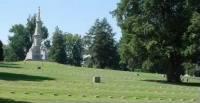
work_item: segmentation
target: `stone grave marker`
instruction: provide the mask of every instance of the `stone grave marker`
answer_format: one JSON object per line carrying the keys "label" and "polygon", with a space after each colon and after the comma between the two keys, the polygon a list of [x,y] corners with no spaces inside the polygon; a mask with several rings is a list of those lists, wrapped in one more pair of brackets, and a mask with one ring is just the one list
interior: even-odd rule
{"label": "stone grave marker", "polygon": [[93,79],[93,83],[101,83],[101,77],[99,76],[93,76],[92,81]]}

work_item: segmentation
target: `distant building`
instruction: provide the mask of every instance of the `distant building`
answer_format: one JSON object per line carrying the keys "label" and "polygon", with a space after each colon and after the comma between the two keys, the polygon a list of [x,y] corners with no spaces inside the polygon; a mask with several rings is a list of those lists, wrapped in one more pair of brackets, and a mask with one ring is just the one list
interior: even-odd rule
{"label": "distant building", "polygon": [[84,56],[83,54],[83,59],[82,63],[81,63],[83,67],[92,67],[91,56],[90,54],[85,54]]}
{"label": "distant building", "polygon": [[42,39],[41,25],[40,12],[40,8],[38,8],[38,12],[36,18],[36,26],[35,31],[33,35],[33,41],[32,45],[27,54],[25,60],[47,60],[47,50],[41,47]]}

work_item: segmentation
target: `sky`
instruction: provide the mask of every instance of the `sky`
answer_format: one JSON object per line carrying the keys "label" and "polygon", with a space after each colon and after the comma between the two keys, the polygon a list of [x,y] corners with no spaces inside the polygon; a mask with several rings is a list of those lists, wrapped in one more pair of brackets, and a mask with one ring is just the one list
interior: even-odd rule
{"label": "sky", "polygon": [[75,34],[85,35],[88,31],[90,27],[94,25],[94,23],[97,18],[101,19],[104,17],[106,17],[108,21],[113,28],[113,32],[116,33],[115,38],[118,42],[121,36],[121,32],[120,29],[117,25],[116,20],[110,13],[112,11],[116,8],[116,4],[121,0],[0,0],[0,40],[2,40],[4,44],[8,44],[8,35],[12,35],[9,31],[10,28],[15,24],[24,24],[24,26],[27,22],[27,18],[37,12],[38,7],[40,6],[41,14],[41,18],[44,24],[48,29],[50,36],[49,34],[49,39],[52,39],[51,38],[56,26],[58,26],[63,32],[67,32]]}

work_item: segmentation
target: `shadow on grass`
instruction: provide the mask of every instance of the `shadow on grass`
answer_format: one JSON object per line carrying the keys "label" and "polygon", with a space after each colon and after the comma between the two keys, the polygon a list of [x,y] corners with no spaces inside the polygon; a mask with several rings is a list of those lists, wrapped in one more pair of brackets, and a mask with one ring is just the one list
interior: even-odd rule
{"label": "shadow on grass", "polygon": [[23,67],[14,66],[2,65],[0,65],[0,67],[5,68],[21,68]]}
{"label": "shadow on grass", "polygon": [[195,83],[191,82],[185,83],[187,82],[177,83],[172,83],[162,80],[143,80],[141,81],[154,82],[165,84],[177,85],[184,86],[189,86],[196,87],[200,87],[200,83]]}
{"label": "shadow on grass", "polygon": [[23,68],[18,66],[17,65],[19,64],[9,63],[0,63],[0,67],[5,68]]}
{"label": "shadow on grass", "polygon": [[12,62],[11,62],[0,62],[0,64],[11,65],[20,65]]}
{"label": "shadow on grass", "polygon": [[0,72],[0,80],[15,81],[36,81],[51,80],[55,80],[55,79],[47,77],[38,76],[34,76],[30,75],[20,74],[10,73]]}
{"label": "shadow on grass", "polygon": [[20,101],[16,101],[11,99],[0,98],[0,103],[32,103],[30,102]]}

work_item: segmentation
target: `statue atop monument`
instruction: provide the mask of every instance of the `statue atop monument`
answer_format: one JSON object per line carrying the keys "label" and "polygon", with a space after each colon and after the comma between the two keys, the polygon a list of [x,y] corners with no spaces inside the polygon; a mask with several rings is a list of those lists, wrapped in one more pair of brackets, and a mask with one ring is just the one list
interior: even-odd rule
{"label": "statue atop monument", "polygon": [[26,59],[24,60],[46,60],[46,55],[44,59],[44,54],[41,52],[45,52],[41,50],[42,37],[41,26],[40,11],[40,6],[38,9],[38,12],[36,16],[36,26],[35,31],[33,35],[33,42],[31,47],[28,52],[26,56]]}

